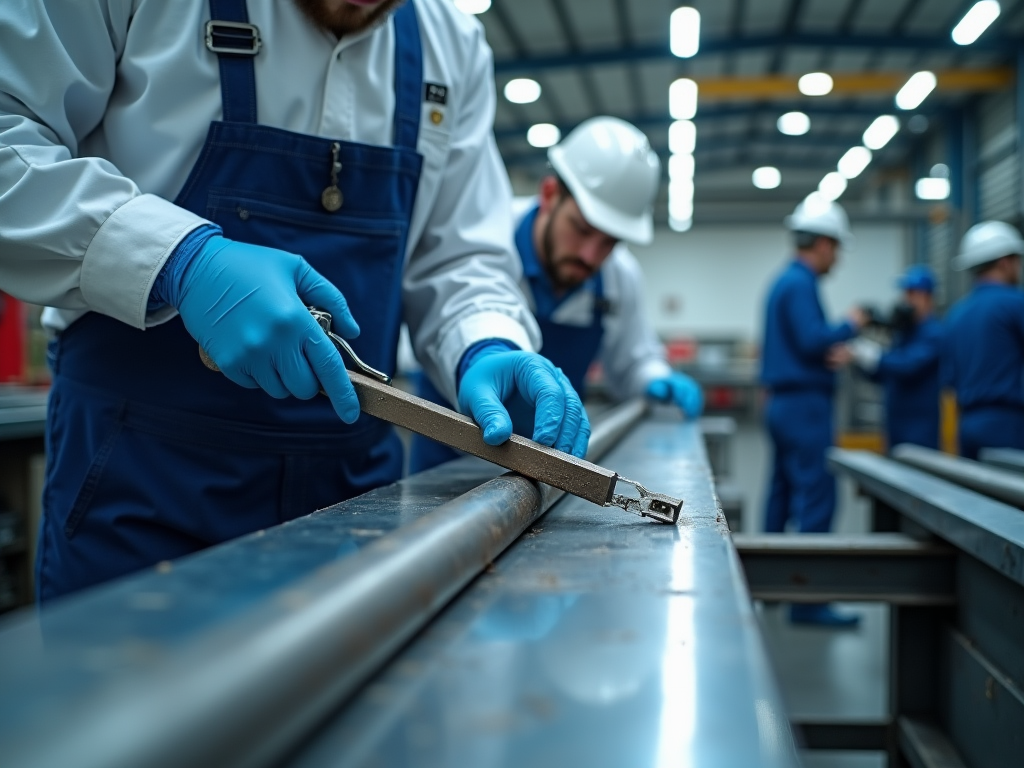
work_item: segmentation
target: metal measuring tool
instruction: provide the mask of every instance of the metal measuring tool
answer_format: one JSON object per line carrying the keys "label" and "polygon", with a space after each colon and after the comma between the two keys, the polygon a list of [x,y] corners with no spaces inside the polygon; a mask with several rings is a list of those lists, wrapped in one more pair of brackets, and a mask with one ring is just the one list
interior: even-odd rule
{"label": "metal measuring tool", "polygon": [[[313,307],[308,308],[318,324],[340,351],[344,352],[358,369],[348,371],[363,412],[419,434],[605,507],[617,507],[637,515],[668,524],[676,524],[683,504],[682,500],[649,491],[642,485],[603,467],[515,434],[500,446],[490,446],[483,441],[481,429],[472,419],[449,409],[391,386],[391,377],[361,361],[347,342],[331,330],[332,317],[329,313]],[[638,497],[615,493],[619,482],[633,486]],[[201,347],[200,355],[205,365],[212,370],[220,369]]]}

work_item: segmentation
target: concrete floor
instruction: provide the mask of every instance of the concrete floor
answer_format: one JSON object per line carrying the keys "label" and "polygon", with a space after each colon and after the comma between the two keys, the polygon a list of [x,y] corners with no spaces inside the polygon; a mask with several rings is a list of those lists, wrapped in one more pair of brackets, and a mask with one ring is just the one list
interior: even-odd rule
{"label": "concrete floor", "polygon": [[[886,641],[888,630],[888,608],[878,604],[855,604],[841,607],[862,614],[862,623],[856,630],[842,631],[793,626],[788,622],[785,606],[759,607],[764,637],[787,708],[793,717],[877,717],[885,713],[885,683],[888,672]],[[740,423],[730,453],[730,479],[740,488],[744,501],[742,531],[754,533],[760,530],[766,489],[770,468],[771,450],[767,435],[758,423]],[[868,531],[868,509],[865,500],[856,498],[850,482],[840,482],[838,508],[833,530],[844,533],[859,533]],[[884,768],[886,758],[880,753],[803,751],[806,768]]]}

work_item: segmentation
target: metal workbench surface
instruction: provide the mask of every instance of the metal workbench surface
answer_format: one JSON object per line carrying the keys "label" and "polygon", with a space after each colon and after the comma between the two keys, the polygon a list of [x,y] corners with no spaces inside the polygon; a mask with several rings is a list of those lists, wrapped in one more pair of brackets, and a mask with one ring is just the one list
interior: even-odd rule
{"label": "metal workbench surface", "polygon": [[289,768],[319,768],[415,765],[419,768],[587,766],[597,768],[695,765],[704,768],[791,766],[800,764],[749,601],[741,568],[713,491],[698,428],[673,421],[646,421],[633,430],[602,462],[656,490],[686,499],[678,527],[659,526],[567,496],[492,565],[288,764]]}
{"label": "metal workbench surface", "polygon": [[48,391],[5,385],[0,387],[0,440],[9,440],[33,437],[41,437],[45,431]]}

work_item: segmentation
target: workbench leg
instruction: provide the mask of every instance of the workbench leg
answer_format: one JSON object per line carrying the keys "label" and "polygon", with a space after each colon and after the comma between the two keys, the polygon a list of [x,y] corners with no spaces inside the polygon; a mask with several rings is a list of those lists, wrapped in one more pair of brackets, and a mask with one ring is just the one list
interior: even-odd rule
{"label": "workbench leg", "polygon": [[910,717],[932,723],[937,722],[942,662],[940,639],[943,635],[942,628],[948,621],[948,609],[929,607],[892,605],[890,609],[889,711],[892,723],[888,741],[888,768],[910,768],[910,764],[900,752],[899,741],[899,718]]}

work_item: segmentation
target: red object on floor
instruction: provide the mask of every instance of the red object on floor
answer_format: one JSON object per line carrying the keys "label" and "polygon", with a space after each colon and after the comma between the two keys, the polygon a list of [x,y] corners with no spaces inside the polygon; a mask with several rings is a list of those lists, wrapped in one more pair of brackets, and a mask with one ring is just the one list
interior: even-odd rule
{"label": "red object on floor", "polygon": [[28,332],[26,307],[23,303],[5,294],[0,293],[0,383],[21,383],[25,381],[27,365],[26,354],[26,341]]}

